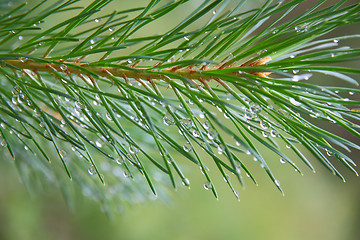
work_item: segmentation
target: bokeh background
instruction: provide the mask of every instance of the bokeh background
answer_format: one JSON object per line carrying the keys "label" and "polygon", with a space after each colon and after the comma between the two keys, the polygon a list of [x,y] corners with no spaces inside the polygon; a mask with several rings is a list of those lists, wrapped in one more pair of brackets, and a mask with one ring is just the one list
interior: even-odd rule
{"label": "bokeh background", "polygon": [[[203,179],[198,172],[198,168],[187,167],[187,175],[191,177],[191,188],[170,189],[168,198],[160,198],[144,203],[137,203],[127,206],[125,210],[111,218],[105,215],[98,203],[84,196],[79,192],[76,196],[73,209],[69,207],[58,189],[50,185],[35,193],[29,193],[21,180],[13,162],[6,159],[0,159],[0,240],[32,240],[53,239],[57,240],[74,239],[129,239],[186,240],[190,239],[203,240],[228,239],[260,239],[295,240],[299,239],[356,240],[360,238],[360,178],[356,177],[345,169],[340,167],[348,182],[344,183],[333,175],[314,159],[311,160],[316,169],[316,174],[302,166],[304,176],[299,175],[288,166],[277,164],[273,172],[278,176],[285,193],[284,197],[261,171],[255,172],[259,185],[247,184],[246,189],[239,192],[241,202],[237,201],[220,177],[216,184],[220,196],[218,200],[213,197],[211,193],[203,189]],[[359,33],[359,26],[350,26],[335,31],[331,36]],[[142,5],[148,1],[118,1],[119,10]],[[246,8],[259,7],[263,1],[250,1]],[[345,41],[340,44],[359,47],[359,43],[355,41]],[[161,24],[145,31],[154,32],[161,32]],[[359,164],[359,152],[354,152],[352,157]],[[308,8],[314,1],[308,1],[300,7]],[[320,79],[320,84],[325,82],[336,81],[333,79]],[[174,22],[184,11],[178,11],[179,16],[172,16]],[[359,63],[347,63],[355,67],[359,67]],[[337,1],[328,1],[328,6]],[[200,1],[192,0],[195,5]],[[216,175],[215,170],[210,174]],[[298,12],[303,11],[299,7]]]}

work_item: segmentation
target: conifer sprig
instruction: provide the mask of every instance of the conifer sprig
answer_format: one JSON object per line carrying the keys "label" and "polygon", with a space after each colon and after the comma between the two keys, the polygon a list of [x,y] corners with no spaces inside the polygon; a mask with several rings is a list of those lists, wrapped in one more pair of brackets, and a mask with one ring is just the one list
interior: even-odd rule
{"label": "conifer sprig", "polygon": [[[117,198],[128,201],[127,197],[144,190],[138,184],[122,179],[120,172],[127,178],[136,178],[142,174],[154,195],[158,184],[168,181],[163,179],[154,185],[154,175],[168,176],[169,183],[176,187],[179,181],[188,186],[190,182],[181,169],[185,158],[197,164],[204,175],[204,187],[217,195],[207,164],[211,158],[236,197],[240,197],[229,176],[233,174],[240,184],[245,184],[245,175],[257,183],[249,167],[251,158],[263,169],[281,192],[280,183],[268,166],[275,158],[264,157],[264,147],[277,155],[281,163],[287,163],[301,174],[297,161],[302,160],[305,165],[314,170],[306,152],[310,152],[334,174],[346,181],[333,163],[339,161],[356,174],[355,162],[346,155],[350,150],[360,148],[357,144],[340,136],[323,126],[324,121],[333,123],[358,138],[359,101],[352,98],[359,92],[357,79],[360,70],[339,65],[344,62],[359,60],[359,49],[338,45],[345,39],[358,38],[360,34],[328,38],[326,34],[344,25],[354,24],[360,21],[360,4],[350,5],[342,0],[331,6],[324,6],[326,1],[320,1],[297,17],[286,21],[288,15],[297,10],[303,1],[295,0],[284,3],[268,1],[260,8],[241,12],[245,0],[232,7],[230,1],[205,1],[176,25],[159,34],[142,35],[140,31],[160,22],[179,8],[186,6],[190,1],[180,0],[166,4],[158,0],[150,1],[144,8],[120,9],[110,0],[95,1],[86,6],[80,6],[82,1],[68,0],[52,4],[44,1],[32,7],[21,4],[0,16],[0,80],[1,143],[15,161],[23,177],[29,177],[26,169],[36,168],[49,178],[57,178],[64,193],[68,197],[64,172],[80,186],[84,192],[104,202]],[[318,74],[335,77],[343,81],[346,87],[322,86],[312,81]],[[18,146],[23,146],[32,157],[31,163],[18,157],[26,153]],[[72,17],[52,22],[46,21],[67,13]],[[98,177],[107,187],[98,184],[89,174]],[[298,158],[290,158],[287,149],[291,149]],[[61,164],[65,171],[51,166]],[[184,158],[180,159],[175,154],[181,154]],[[54,160],[54,152],[59,160]]]}

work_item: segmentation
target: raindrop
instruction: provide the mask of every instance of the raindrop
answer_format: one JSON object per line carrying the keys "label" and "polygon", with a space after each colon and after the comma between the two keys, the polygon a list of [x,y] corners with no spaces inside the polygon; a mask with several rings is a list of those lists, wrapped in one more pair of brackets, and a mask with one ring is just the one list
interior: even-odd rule
{"label": "raindrop", "polygon": [[290,103],[291,103],[296,106],[300,106],[302,104],[294,99],[295,98],[290,97],[289,99]]}
{"label": "raindrop", "polygon": [[116,163],[120,165],[124,164],[125,162],[123,158],[116,158]]}
{"label": "raindrop", "polygon": [[92,38],[90,41],[90,44],[94,44],[95,42],[94,38],[93,40]]}
{"label": "raindrop", "polygon": [[218,147],[218,152],[219,154],[223,154],[224,150],[225,150],[225,146],[223,144],[219,144]]}
{"label": "raindrop", "polygon": [[200,111],[199,116],[201,119],[205,118],[205,115],[202,111],[201,113]]}
{"label": "raindrop", "polygon": [[23,36],[19,35],[21,36],[18,36],[18,38],[20,41],[23,40]]}
{"label": "raindrop", "polygon": [[189,41],[189,38],[186,36],[184,36],[184,39],[187,41]]}
{"label": "raindrop", "polygon": [[241,146],[241,143],[237,141],[235,142],[236,146]]}
{"label": "raindrop", "polygon": [[212,14],[215,15],[216,13],[215,9],[214,11],[213,9]]}
{"label": "raindrop", "polygon": [[275,130],[271,130],[270,132],[270,136],[273,137],[278,137],[278,132]]}
{"label": "raindrop", "polygon": [[209,129],[207,135],[210,140],[218,139],[217,138],[218,134],[216,130],[214,129]]}
{"label": "raindrop", "polygon": [[283,164],[287,163],[287,160],[282,157],[280,157],[280,163]]}
{"label": "raindrop", "polygon": [[136,147],[132,145],[130,145],[129,148],[129,152],[134,155],[135,153],[136,155],[139,151],[140,150]]}
{"label": "raindrop", "polygon": [[108,113],[105,114],[107,119],[110,121],[112,121],[112,119],[110,113],[106,112]]}
{"label": "raindrop", "polygon": [[203,185],[205,190],[209,190],[213,187],[212,186],[211,182],[208,181],[203,184],[205,185]]}
{"label": "raindrop", "polygon": [[260,123],[261,128],[265,130],[269,128],[270,127],[271,127],[270,123],[267,122],[263,120],[261,120]]}
{"label": "raindrop", "polygon": [[192,149],[191,144],[188,142],[183,145],[183,149],[187,152],[190,152]]}
{"label": "raindrop", "polygon": [[168,113],[163,117],[163,123],[167,126],[173,125],[174,124],[174,120],[172,116]]}
{"label": "raindrop", "polygon": [[290,149],[291,147],[291,145],[287,144],[286,143],[286,148]]}
{"label": "raindrop", "polygon": [[79,110],[84,108],[84,104],[82,102],[78,101],[76,101],[75,104],[75,108],[79,109]]}
{"label": "raindrop", "polygon": [[102,146],[102,144],[97,140],[96,139],[95,143],[97,147],[101,148]]}
{"label": "raindrop", "polygon": [[280,181],[276,179],[275,178],[274,184],[275,182],[276,186],[280,187]]}
{"label": "raindrop", "polygon": [[111,33],[113,30],[112,28],[108,28],[108,29]]}
{"label": "raindrop", "polygon": [[183,127],[184,126],[186,129],[190,129],[193,125],[193,123],[191,119],[187,118],[183,119],[180,120],[182,121],[180,121]]}
{"label": "raindrop", "polygon": [[94,175],[96,172],[95,166],[93,165],[88,169],[88,173],[91,175]]}
{"label": "raindrop", "polygon": [[209,129],[210,127],[210,123],[207,121],[206,121],[202,124],[205,129]]}
{"label": "raindrop", "polygon": [[130,171],[126,169],[123,173],[123,176],[126,178],[130,178],[131,176],[131,175]]}
{"label": "raindrop", "polygon": [[29,149],[29,147],[25,145],[24,148],[27,152]]}
{"label": "raindrop", "polygon": [[349,92],[349,95],[354,95],[354,92]]}
{"label": "raindrop", "polygon": [[97,23],[99,22],[99,19],[97,19],[93,20]]}
{"label": "raindrop", "polygon": [[333,40],[334,43],[338,43],[340,41],[336,39]]}
{"label": "raindrop", "polygon": [[264,138],[265,136],[265,138],[269,136],[267,132],[263,131],[262,134]]}
{"label": "raindrop", "polygon": [[67,66],[63,64],[61,64],[60,67],[61,70],[64,71],[67,69]]}
{"label": "raindrop", "polygon": [[189,179],[185,178],[183,179],[182,180],[182,184],[185,186],[189,186],[190,184],[190,183]]}
{"label": "raindrop", "polygon": [[200,137],[200,133],[196,130],[193,130],[192,133],[194,137]]}

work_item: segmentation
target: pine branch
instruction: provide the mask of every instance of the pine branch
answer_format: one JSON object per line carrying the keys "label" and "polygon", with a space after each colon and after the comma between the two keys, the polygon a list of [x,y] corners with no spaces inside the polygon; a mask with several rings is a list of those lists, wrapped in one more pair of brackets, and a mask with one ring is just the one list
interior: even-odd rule
{"label": "pine branch", "polygon": [[[356,174],[355,163],[347,154],[353,149],[360,149],[356,143],[336,134],[323,123],[332,123],[359,139],[359,101],[353,98],[360,90],[351,86],[358,86],[359,69],[343,67],[342,63],[359,60],[359,49],[338,45],[345,39],[360,38],[360,34],[327,38],[328,33],[344,25],[360,23],[360,4],[350,5],[343,0],[331,6],[322,6],[327,1],[320,1],[296,18],[287,20],[288,15],[298,9],[302,1],[296,0],[281,4],[268,1],[260,8],[241,12],[244,1],[231,8],[230,1],[204,1],[200,6],[174,26],[157,35],[141,35],[140,30],[147,28],[149,24],[159,23],[168,15],[189,2],[180,0],[167,4],[154,0],[144,7],[110,12],[115,6],[110,0],[95,1],[84,7],[74,5],[77,1],[70,0],[53,4],[44,1],[31,8],[21,4],[0,17],[0,101],[1,143],[16,162],[22,177],[26,180],[31,172],[40,172],[57,180],[66,198],[71,198],[64,174],[71,178],[83,191],[109,207],[112,201],[131,201],[132,196],[141,193],[147,196],[148,188],[155,194],[159,185],[167,184],[177,187],[179,180],[188,187],[190,182],[181,169],[185,159],[199,166],[205,181],[204,188],[218,195],[207,166],[211,158],[237,199],[239,194],[230,178],[231,173],[242,186],[246,181],[245,174],[256,184],[252,160],[265,172],[281,192],[280,181],[275,177],[269,166],[274,159],[264,156],[265,148],[277,155],[281,163],[290,165],[300,174],[299,159],[314,172],[312,161],[306,157],[308,151],[334,174],[346,181],[335,163],[340,162]],[[335,77],[343,81],[345,86],[320,86],[314,73]],[[72,16],[44,26],[44,21],[68,12]],[[154,180],[159,173],[169,179]],[[299,157],[290,160],[290,150]],[[32,160],[22,157],[25,151]],[[200,27],[193,27],[202,21],[206,22]],[[123,180],[128,179],[136,178],[139,182]]]}

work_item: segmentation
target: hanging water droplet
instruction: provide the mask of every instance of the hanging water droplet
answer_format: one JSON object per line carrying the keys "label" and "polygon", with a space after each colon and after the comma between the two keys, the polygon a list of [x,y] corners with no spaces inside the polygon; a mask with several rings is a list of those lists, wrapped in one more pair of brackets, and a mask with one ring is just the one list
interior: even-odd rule
{"label": "hanging water droplet", "polygon": [[186,36],[184,36],[184,39],[187,41],[189,41],[189,38]]}
{"label": "hanging water droplet", "polygon": [[203,186],[204,186],[205,191],[206,190],[209,190],[213,187],[212,186],[211,182],[207,181],[206,181]]}
{"label": "hanging water droplet", "polygon": [[194,137],[200,137],[200,133],[196,130],[193,130],[192,133]]}
{"label": "hanging water droplet", "polygon": [[225,146],[223,144],[219,144],[217,150],[218,148],[218,152],[220,155],[221,153],[222,155],[225,150]]}
{"label": "hanging water droplet", "polygon": [[168,112],[163,118],[163,123],[167,126],[173,125],[175,123],[173,118]]}
{"label": "hanging water droplet", "polygon": [[63,64],[62,64],[59,66],[62,71],[65,71],[67,68],[67,66]]}
{"label": "hanging water droplet", "polygon": [[214,11],[213,9],[212,14],[215,15],[216,13],[215,9]]}
{"label": "hanging water droplet", "polygon": [[25,145],[24,148],[27,152],[29,149],[29,147]]}
{"label": "hanging water droplet", "polygon": [[84,104],[82,102],[78,101],[75,102],[75,107],[80,110],[81,109],[83,109],[84,108]]}
{"label": "hanging water droplet", "polygon": [[108,28],[108,29],[111,33],[113,30],[112,28]]}
{"label": "hanging water droplet", "polygon": [[116,163],[120,165],[124,164],[125,162],[123,158],[122,157],[120,158],[116,158]]}
{"label": "hanging water droplet", "polygon": [[271,130],[270,133],[271,137],[278,137],[278,133],[279,134],[276,130]]}
{"label": "hanging water droplet", "polygon": [[218,135],[218,132],[214,129],[210,128],[212,129],[209,129],[207,135],[210,140],[212,140],[217,139]]}
{"label": "hanging water droplet", "polygon": [[97,140],[96,139],[95,144],[96,146],[100,148],[102,147],[102,144]]}
{"label": "hanging water droplet", "polygon": [[241,146],[241,143],[237,141],[235,142],[236,146]]}
{"label": "hanging water droplet", "polygon": [[190,143],[188,142],[183,145],[183,149],[187,152],[190,152],[192,149],[192,147]]}
{"label": "hanging water droplet", "polygon": [[287,160],[285,158],[281,157],[280,158],[280,163],[283,164],[287,163]]}
{"label": "hanging water droplet", "polygon": [[276,186],[280,187],[280,181],[276,179],[275,178],[274,184],[275,182]]}
{"label": "hanging water droplet", "polygon": [[139,151],[140,150],[136,147],[132,145],[130,145],[129,148],[129,152],[134,155],[135,153],[136,155]]}
{"label": "hanging water droplet", "polygon": [[294,99],[295,98],[290,97],[289,99],[290,103],[291,103],[296,106],[300,106],[302,104]]}
{"label": "hanging water droplet", "polygon": [[333,40],[334,43],[338,43],[340,41],[336,39]]}
{"label": "hanging water droplet", "polygon": [[262,133],[263,137],[267,138],[269,136],[267,132],[263,131]]}
{"label": "hanging water droplet", "polygon": [[349,92],[349,95],[354,95],[354,92]]}
{"label": "hanging water droplet", "polygon": [[204,128],[205,129],[209,129],[211,126],[209,122],[207,121],[206,121],[202,124]]}
{"label": "hanging water droplet", "polygon": [[112,118],[109,112],[108,112],[105,114],[107,119],[110,121],[112,121]]}
{"label": "hanging water droplet", "polygon": [[183,179],[182,180],[182,184],[185,186],[189,186],[190,184],[190,183],[189,179],[185,178]]}
{"label": "hanging water droplet", "polygon": [[248,126],[248,129],[252,132],[254,132],[255,131],[253,127],[252,126]]}
{"label": "hanging water droplet", "polygon": [[291,145],[287,144],[286,143],[286,148],[290,149],[291,147]]}
{"label": "hanging water droplet", "polygon": [[263,120],[261,120],[260,123],[260,127],[265,130],[271,127],[270,123],[267,122]]}
{"label": "hanging water droplet", "polygon": [[187,129],[190,129],[193,125],[193,123],[191,119],[187,118],[183,119],[182,118],[180,122],[181,124],[181,125]]}
{"label": "hanging water droplet", "polygon": [[88,169],[88,173],[91,175],[94,175],[96,172],[95,166],[93,165]]}
{"label": "hanging water droplet", "polygon": [[126,178],[130,178],[131,176],[131,174],[129,170],[127,169],[123,172],[123,176]]}

